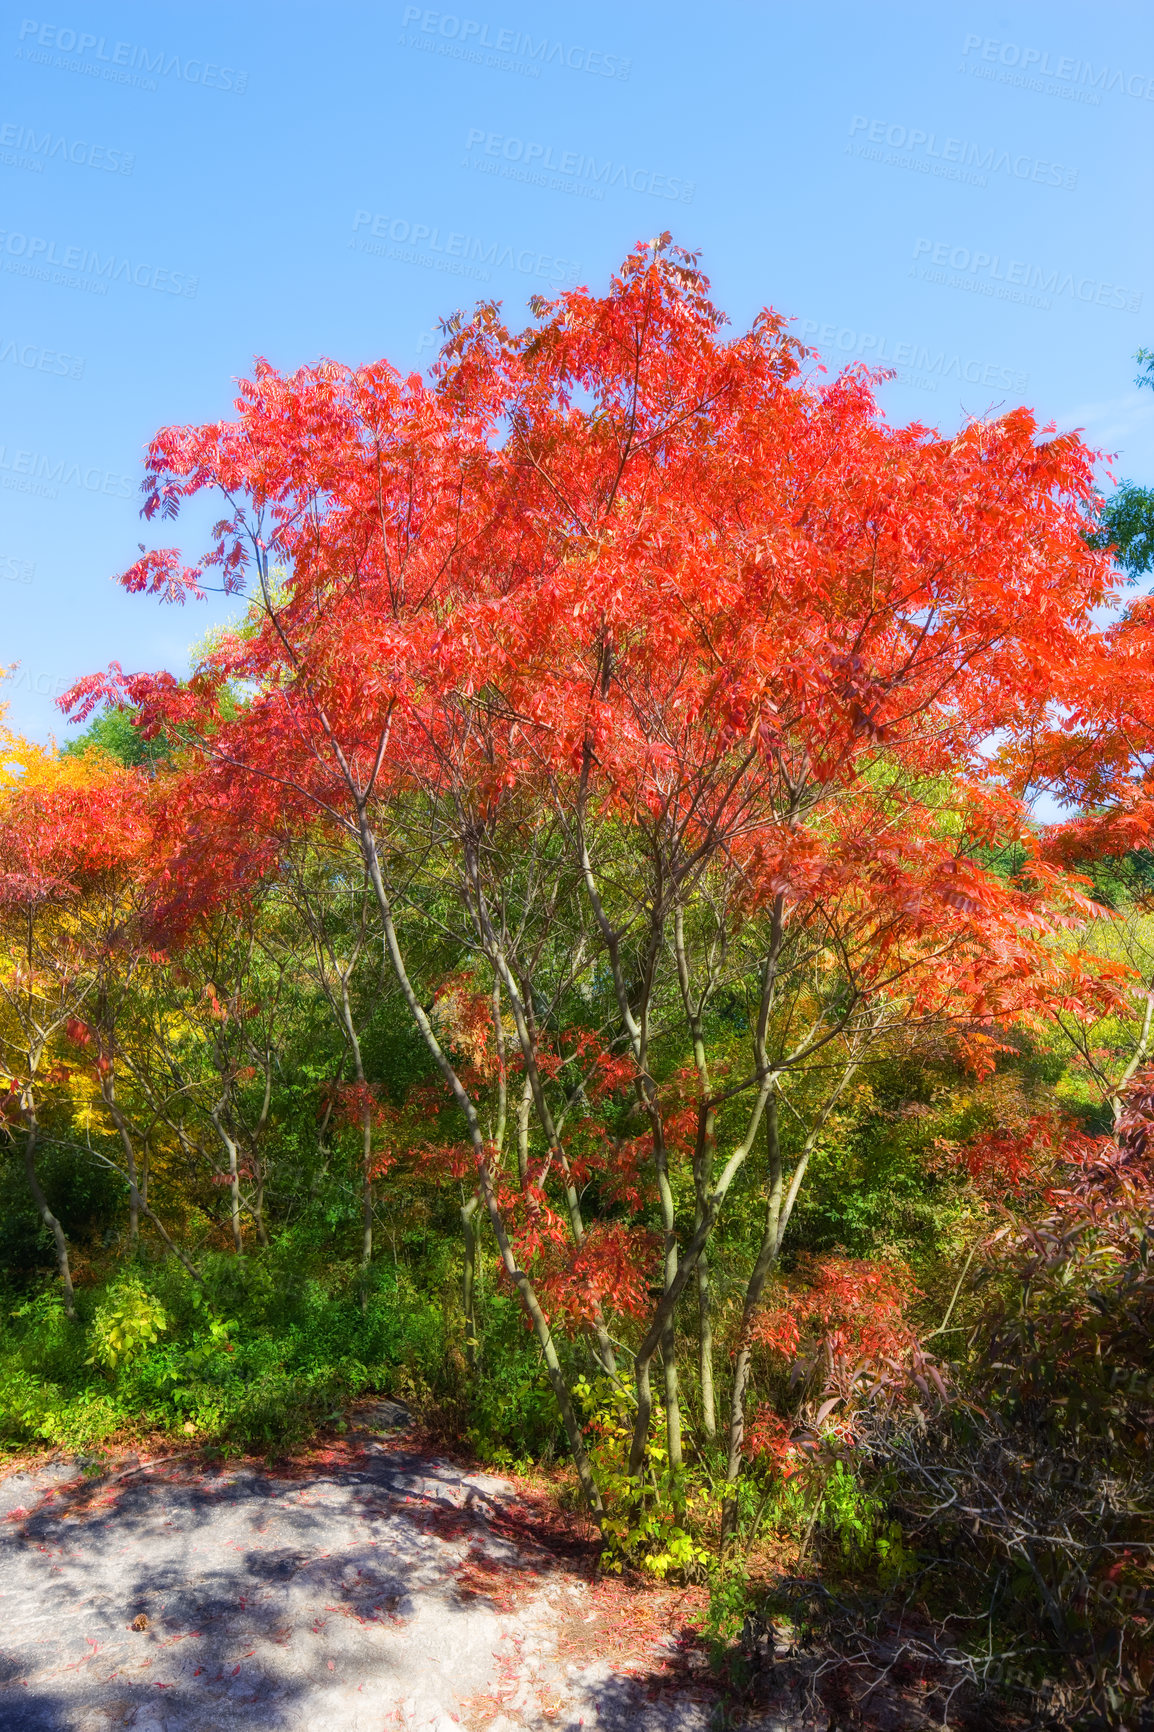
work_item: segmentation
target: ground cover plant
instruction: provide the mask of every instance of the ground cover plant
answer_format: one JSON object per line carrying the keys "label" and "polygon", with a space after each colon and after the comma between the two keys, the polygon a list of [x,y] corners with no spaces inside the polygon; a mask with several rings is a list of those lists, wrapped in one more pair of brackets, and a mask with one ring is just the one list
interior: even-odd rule
{"label": "ground cover plant", "polygon": [[[809,1653],[815,1690],[843,1664],[928,1667],[934,1690],[1049,1686],[1054,1713],[1125,1717],[1149,1689],[1148,1285],[1150,616],[1145,599],[1123,599],[1090,449],[1016,409],[954,435],[886,422],[864,369],[827,379],[771,311],[731,335],[694,260],[663,237],[634,251],[608,289],[534,300],[519,332],[490,304],[451,319],[429,379],[326,361],[287,376],[260,361],[226,423],[162,430],[147,453],[144,517],[159,528],[204,493],[222,512],[201,558],[144,550],[121,582],[180,604],[216,587],[238,596],[234,622],[204,639],[189,678],[113,668],[80,681],[65,706],[85,731],[59,752],[6,736],[0,803],[0,1075],[6,1183],[0,1407],[5,1445],[95,1450],[137,1429],[221,1450],[293,1448],[369,1390],[400,1396],[489,1462],[562,1464],[601,1539],[603,1568],[709,1582],[717,1660],[736,1667],[737,1638]],[[1047,829],[1029,815],[1039,791],[1071,814]]]}

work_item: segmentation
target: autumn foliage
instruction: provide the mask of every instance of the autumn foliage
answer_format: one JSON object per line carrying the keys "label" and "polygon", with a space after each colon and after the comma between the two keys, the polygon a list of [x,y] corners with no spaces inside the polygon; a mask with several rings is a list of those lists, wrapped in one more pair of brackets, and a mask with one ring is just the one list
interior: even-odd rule
{"label": "autumn foliage", "polygon": [[[920,1172],[982,1245],[1102,1145],[1054,1094],[1025,1089],[1010,1123],[995,1090],[1030,1045],[1133,1022],[1137,976],[1130,961],[1086,936],[1102,918],[1085,862],[1144,845],[1150,834],[1151,615],[1145,602],[1120,610],[1114,563],[1092,536],[1097,453],[1018,408],[946,434],[885,419],[866,369],[827,377],[772,310],[732,332],[694,261],[664,238],[638,246],[602,295],[583,288],[534,302],[520,330],[493,303],[452,319],[429,377],[326,361],[286,374],[259,360],[224,422],[162,429],[147,450],[143,515],[164,540],[188,503],[209,495],[221,514],[200,554],[143,548],[121,584],[179,604],[221,589],[239,598],[232,623],[207,637],[190,676],[112,668],[79,681],[64,705],[77,723],[124,711],[152,755],[135,769],[105,754],[21,753],[0,794],[0,902],[5,948],[5,1127],[35,1186],[40,1094],[64,1064],[133,1206],[190,1269],[218,1187],[232,1248],[268,1241],[277,1147],[353,1150],[363,1306],[395,1198],[450,1212],[460,1236],[462,1347],[471,1376],[485,1363],[477,1283],[496,1278],[535,1342],[589,1509],[603,1522],[608,1492],[643,1500],[659,1466],[678,1508],[692,1463],[714,1459],[728,1539],[749,1472],[786,1472],[905,1414],[965,1407],[944,1348],[930,1349],[925,1319],[945,1295],[894,1246],[817,1241],[819,1212],[836,1208],[876,1078],[909,1064],[965,1081],[971,1104],[927,1131]],[[306,1050],[336,1054],[285,1092],[291,1017]],[[1029,815],[1039,789],[1078,809],[1048,831]],[[1058,1211],[1120,1210],[1077,1186]]]}

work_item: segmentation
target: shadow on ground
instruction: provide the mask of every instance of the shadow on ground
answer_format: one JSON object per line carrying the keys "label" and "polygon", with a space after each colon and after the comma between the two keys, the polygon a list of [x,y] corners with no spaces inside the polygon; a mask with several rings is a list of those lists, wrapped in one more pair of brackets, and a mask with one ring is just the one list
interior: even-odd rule
{"label": "shadow on ground", "polygon": [[228,1732],[379,1732],[395,1726],[421,1732],[546,1727],[627,1732],[706,1732],[716,1704],[684,1667],[686,1641],[638,1627],[631,1651],[615,1601],[591,1587],[592,1550],[578,1539],[559,1550],[509,1484],[379,1441],[359,1448],[284,1474],[246,1467],[212,1472],[184,1459],[155,1463],[89,1481],[63,1468],[0,1482],[0,1723],[7,1732]]}

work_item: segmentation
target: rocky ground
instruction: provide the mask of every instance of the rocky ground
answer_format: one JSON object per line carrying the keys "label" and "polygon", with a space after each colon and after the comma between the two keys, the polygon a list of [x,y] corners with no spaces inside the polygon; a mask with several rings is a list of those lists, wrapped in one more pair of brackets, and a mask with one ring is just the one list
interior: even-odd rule
{"label": "rocky ground", "polygon": [[[55,1464],[0,1480],[0,1725],[8,1732],[218,1732],[243,1727],[248,1732],[382,1732],[386,1728],[499,1732],[548,1727],[629,1732],[701,1732],[717,1719],[715,1690],[689,1622],[694,1597],[677,1590],[631,1590],[612,1579],[594,1580],[591,1549],[576,1537],[566,1546],[522,1487],[421,1454],[382,1432],[391,1415],[379,1409],[358,1437],[280,1473],[240,1465],[208,1469],[188,1457],[143,1460],[87,1477],[77,1465]],[[801,1727],[801,1717],[761,1722]]]}

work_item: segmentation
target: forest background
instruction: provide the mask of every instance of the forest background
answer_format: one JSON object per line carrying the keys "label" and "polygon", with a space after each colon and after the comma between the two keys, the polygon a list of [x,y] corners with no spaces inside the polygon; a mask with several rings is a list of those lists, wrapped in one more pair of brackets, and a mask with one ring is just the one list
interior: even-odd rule
{"label": "forest background", "polygon": [[[192,676],[94,674],[64,701],[84,731],[58,751],[7,735],[0,799],[0,1086],[4,1087],[0,1429],[6,1448],[87,1451],[157,1430],[209,1451],[292,1450],[368,1390],[404,1398],[432,1430],[498,1465],[546,1467],[599,1530],[604,1566],[709,1581],[716,1654],[742,1634],[874,1644],[898,1614],[948,1677],[1050,1690],[1071,1712],[1134,1713],[1151,1686],[1149,1421],[1154,1410],[1149,1156],[1154,989],[1151,612],[1131,583],[1149,567],[1154,501],[1135,483],[1102,498],[1100,455],[1017,409],[948,437],[884,421],[863,367],[829,379],[771,311],[732,335],[696,265],[665,237],[637,248],[607,291],[536,299],[520,333],[490,303],[448,322],[429,378],[327,363],[285,377],[259,362],[228,423],[161,431],[147,454],[144,517],[162,525],[203,492],[221,513],[202,559],[146,549],[121,582],[179,603],[217,587],[240,597],[237,619],[202,642]],[[1040,794],[1067,814],[1046,827],[1030,816]]]}

